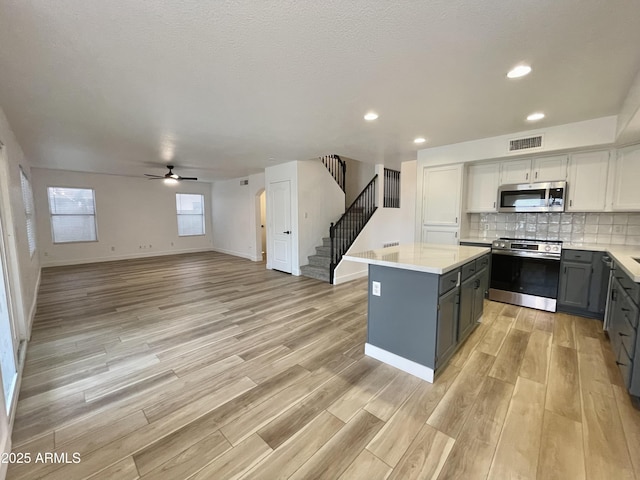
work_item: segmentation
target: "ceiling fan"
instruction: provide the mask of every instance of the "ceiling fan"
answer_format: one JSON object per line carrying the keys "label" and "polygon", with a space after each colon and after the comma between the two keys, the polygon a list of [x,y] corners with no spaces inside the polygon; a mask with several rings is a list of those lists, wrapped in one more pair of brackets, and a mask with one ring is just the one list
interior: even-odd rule
{"label": "ceiling fan", "polygon": [[164,175],[145,174],[149,180],[159,179],[163,179],[167,183],[176,183],[180,181],[186,180],[190,180],[194,181],[198,179],[195,177],[183,177],[173,173],[174,165],[166,165],[169,171]]}

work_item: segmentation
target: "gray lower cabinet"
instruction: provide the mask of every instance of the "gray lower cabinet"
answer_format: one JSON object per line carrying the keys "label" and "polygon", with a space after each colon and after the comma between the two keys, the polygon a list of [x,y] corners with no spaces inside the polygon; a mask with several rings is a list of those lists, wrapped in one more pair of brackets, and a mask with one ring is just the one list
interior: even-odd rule
{"label": "gray lower cabinet", "polygon": [[603,262],[604,252],[573,250],[565,249],[563,253],[560,274],[557,304],[558,311],[596,318],[603,319],[605,310],[609,270]]}
{"label": "gray lower cabinet", "polygon": [[[459,268],[440,275],[369,264],[369,293],[367,342],[381,349],[435,370],[445,365],[460,344],[473,330],[482,314],[484,294],[488,285],[488,255],[466,264]],[[380,295],[373,295],[371,284],[375,281],[380,283]]]}
{"label": "gray lower cabinet", "polygon": [[457,288],[455,288],[439,298],[438,307],[437,340],[436,355],[436,368],[442,365],[451,355],[454,352],[457,345],[457,338],[459,302],[460,297]]}
{"label": "gray lower cabinet", "polygon": [[609,322],[608,333],[619,368],[626,386],[630,393],[636,396],[640,396],[640,337],[638,333],[640,293],[640,284],[634,283],[621,269],[615,268],[609,295],[610,300],[609,307]]}

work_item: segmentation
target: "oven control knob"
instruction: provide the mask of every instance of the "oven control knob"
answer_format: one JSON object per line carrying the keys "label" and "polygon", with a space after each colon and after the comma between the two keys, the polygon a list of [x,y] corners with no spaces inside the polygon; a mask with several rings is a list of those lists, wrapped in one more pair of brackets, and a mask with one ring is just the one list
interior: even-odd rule
{"label": "oven control knob", "polygon": [[548,252],[551,251],[551,247],[550,245],[546,245],[544,249]]}

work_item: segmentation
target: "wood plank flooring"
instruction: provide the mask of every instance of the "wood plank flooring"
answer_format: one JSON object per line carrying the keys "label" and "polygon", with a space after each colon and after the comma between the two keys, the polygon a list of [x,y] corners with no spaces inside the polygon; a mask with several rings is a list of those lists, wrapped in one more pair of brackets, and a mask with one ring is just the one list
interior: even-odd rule
{"label": "wood plank flooring", "polygon": [[[363,355],[366,332],[367,284],[365,279],[338,286],[267,270],[264,265],[213,252],[44,269],[13,433],[14,452],[30,452],[32,463],[9,465],[8,479],[192,479],[490,479],[518,478],[607,479],[640,478],[640,411],[624,390],[601,322],[563,314],[550,314],[486,301],[482,322],[431,385]],[[69,462],[35,462],[37,453],[68,453]],[[80,453],[80,463],[70,462],[75,452]]]}

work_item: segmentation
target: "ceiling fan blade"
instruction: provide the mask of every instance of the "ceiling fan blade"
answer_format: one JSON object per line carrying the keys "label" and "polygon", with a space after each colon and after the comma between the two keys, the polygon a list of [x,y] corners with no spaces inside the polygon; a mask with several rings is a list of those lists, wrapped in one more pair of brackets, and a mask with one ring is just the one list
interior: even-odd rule
{"label": "ceiling fan blade", "polygon": [[179,177],[179,180],[199,180],[195,177]]}
{"label": "ceiling fan blade", "polygon": [[143,174],[146,176],[151,178],[148,179],[160,179],[165,177],[163,176],[155,175],[151,174]]}

